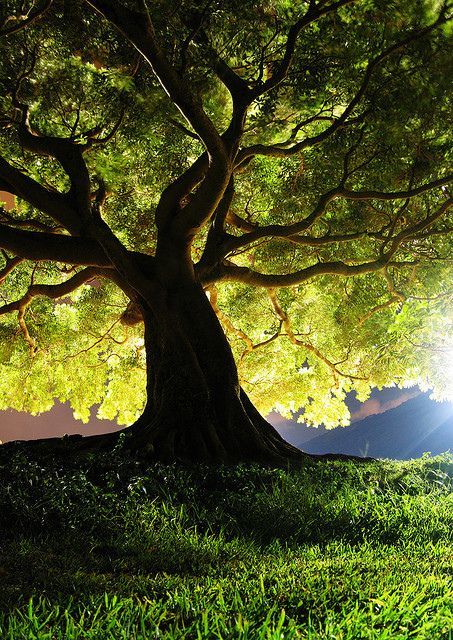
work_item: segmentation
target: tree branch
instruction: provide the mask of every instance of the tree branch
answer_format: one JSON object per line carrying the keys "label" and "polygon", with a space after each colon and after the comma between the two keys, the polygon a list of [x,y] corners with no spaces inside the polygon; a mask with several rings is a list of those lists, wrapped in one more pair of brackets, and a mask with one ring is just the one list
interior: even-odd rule
{"label": "tree branch", "polygon": [[[453,181],[453,175],[448,175],[444,177],[408,190],[391,192],[367,191],[354,191],[341,186],[337,187],[322,195],[311,213],[301,221],[288,225],[268,225],[261,227],[257,227],[253,230],[238,237],[230,237],[225,246],[226,254],[232,251],[250,244],[266,236],[290,238],[310,228],[324,213],[328,204],[335,199],[342,198],[358,201],[375,200],[390,201],[394,200],[409,199],[443,186]],[[417,227],[410,232],[415,233],[423,229]]]}
{"label": "tree branch", "polygon": [[171,65],[167,59],[157,40],[152,21],[148,12],[139,12],[128,8],[116,0],[85,0],[90,5],[116,27],[143,56],[148,61],[161,85],[189,123],[202,140],[211,156],[216,157],[225,157],[224,145],[214,125],[205,112],[198,98],[193,95],[188,85]]}
{"label": "tree branch", "polygon": [[224,230],[224,225],[235,193],[233,175],[223,196],[219,203],[215,212],[208,232],[202,257],[199,262],[200,267],[207,267],[214,264],[218,261],[219,257],[223,257],[223,251],[220,250],[225,240],[226,234]]}
{"label": "tree branch", "polygon": [[159,230],[165,228],[181,208],[181,201],[188,196],[195,187],[202,181],[205,176],[209,166],[209,161],[208,154],[204,151],[192,164],[184,173],[179,176],[170,184],[165,189],[162,193],[156,211],[156,225]]}
{"label": "tree branch", "polygon": [[204,284],[220,281],[235,281],[259,287],[270,288],[288,287],[300,284],[314,277],[324,275],[333,275],[349,277],[377,271],[388,265],[389,259],[385,258],[380,259],[360,264],[352,265],[339,261],[321,262],[291,273],[283,274],[264,274],[245,267],[227,263],[212,272],[205,275],[203,280]]}
{"label": "tree branch", "polygon": [[254,348],[253,342],[247,334],[240,329],[236,328],[226,314],[225,315],[218,305],[218,292],[216,287],[213,284],[208,290],[210,295],[209,299],[212,307],[218,318],[231,333],[235,335],[245,343],[246,347],[245,352],[251,352]]}
{"label": "tree branch", "polygon": [[30,285],[25,294],[19,300],[3,305],[0,309],[0,316],[13,311],[17,311],[21,308],[29,305],[34,297],[43,296],[55,299],[65,296],[72,292],[87,282],[98,277],[108,277],[108,270],[103,270],[97,267],[88,267],[80,271],[64,282],[57,284],[34,284]]}
{"label": "tree branch", "polygon": [[[52,156],[58,160],[71,180],[71,188],[68,196],[76,205],[76,219],[81,228],[84,238],[84,242],[89,239],[97,245],[102,253],[96,260],[106,260],[108,265],[116,268],[120,277],[124,281],[124,285],[134,289],[144,291],[150,288],[150,282],[144,275],[134,260],[130,260],[131,254],[102,219],[100,213],[100,201],[92,208],[91,195],[91,183],[88,169],[82,153],[96,141],[92,137],[87,144],[81,145],[68,138],[62,138],[39,135],[32,130],[28,121],[28,109],[24,107],[22,120],[19,131],[22,145],[30,151],[43,155]],[[93,264],[90,259],[82,258],[83,262],[79,259],[68,261],[78,264]],[[41,248],[36,252],[40,255]]]}
{"label": "tree branch", "polygon": [[[359,88],[342,113],[332,124],[319,134],[305,138],[287,149],[286,143],[271,145],[256,144],[241,150],[238,154],[236,160],[236,166],[240,166],[242,162],[251,156],[260,155],[279,157],[287,157],[295,154],[304,149],[320,143],[326,139],[341,127],[345,126],[349,117],[365,95],[374,73],[384,60],[413,42],[421,39],[447,20],[446,10],[448,5],[444,4],[437,19],[431,24],[424,28],[412,32],[405,38],[393,44],[369,61],[366,70]],[[290,49],[291,53],[285,54],[285,59],[288,58],[288,69],[292,58],[295,44],[295,39],[294,44]],[[285,74],[279,81],[284,78],[287,72],[287,68]]]}
{"label": "tree branch", "polygon": [[98,243],[87,238],[80,238],[57,234],[44,233],[12,228],[4,224],[0,224],[0,248],[10,251],[19,257],[36,261],[54,261],[76,265],[90,265],[102,267],[112,267],[111,263],[103,250]]}
{"label": "tree branch", "polygon": [[189,204],[181,212],[177,196],[181,182],[168,189],[159,205],[158,223],[175,216],[173,231],[180,235],[192,236],[198,229],[213,213],[228,183],[230,171],[230,161],[224,141],[211,120],[206,113],[198,96],[193,94],[191,88],[172,66],[167,59],[157,39],[149,13],[131,10],[115,0],[86,0],[90,5],[120,30],[124,35],[149,63],[161,85],[206,147],[209,162],[205,178]]}
{"label": "tree branch", "polygon": [[52,157],[58,160],[71,181],[71,188],[69,196],[72,197],[77,206],[76,208],[77,214],[73,224],[77,221],[79,226],[86,224],[90,217],[91,209],[91,186],[89,173],[82,154],[91,144],[80,145],[69,138],[62,138],[51,136],[44,136],[33,131],[29,125],[27,116],[19,128],[19,139],[24,149],[40,155]]}
{"label": "tree branch", "polygon": [[0,287],[4,283],[8,275],[14,270],[16,266],[23,262],[24,259],[17,256],[10,258],[6,252],[2,250],[1,252],[5,260],[5,265],[0,271]]}
{"label": "tree branch", "polygon": [[6,223],[7,225],[15,227],[31,229],[37,231],[44,231],[50,233],[57,233],[63,231],[63,226],[57,226],[53,227],[36,219],[32,218],[22,219],[16,219],[11,215],[2,207],[0,207],[0,222]]}
{"label": "tree branch", "polygon": [[80,231],[80,221],[67,196],[58,192],[50,191],[31,178],[14,167],[10,164],[0,155],[0,187],[4,190],[26,201],[39,210],[51,217],[69,231],[77,235]]}
{"label": "tree branch", "polygon": [[334,363],[323,354],[319,349],[309,342],[299,340],[296,336],[292,328],[291,322],[288,315],[283,309],[278,301],[275,289],[271,288],[267,291],[275,312],[281,321],[287,336],[294,345],[299,346],[309,351],[328,366],[332,373],[336,388],[339,388],[339,376],[345,377],[350,379],[365,380],[366,378],[360,377],[345,373],[338,369],[337,363]]}
{"label": "tree branch", "polygon": [[311,2],[307,11],[289,30],[286,42],[285,51],[283,57],[276,70],[271,77],[251,91],[251,99],[252,101],[279,85],[286,77],[292,63],[298,36],[303,29],[323,17],[329,14],[337,11],[342,7],[357,1],[358,0],[340,0],[322,8]]}
{"label": "tree branch", "polygon": [[[423,231],[428,228],[442,216],[453,204],[453,198],[449,198],[435,211],[424,219],[414,224],[405,227],[393,238],[390,245],[389,254],[393,255],[402,243],[411,238],[416,234]],[[448,233],[448,229],[445,232],[446,235]]]}
{"label": "tree branch", "polygon": [[[440,218],[453,204],[453,197],[443,203],[436,211],[417,223],[407,226],[394,237],[390,244],[390,248],[377,259],[359,264],[350,264],[340,261],[319,262],[292,273],[282,274],[266,274],[260,273],[246,267],[236,265],[230,262],[221,265],[209,272],[200,274],[205,285],[222,280],[230,280],[267,288],[272,288],[294,286],[320,275],[334,275],[349,277],[378,271],[388,266],[402,266],[418,264],[413,261],[406,261],[398,262],[393,259],[400,246],[406,241],[412,239],[415,234],[428,228]],[[407,198],[407,192],[403,192],[402,198]],[[421,187],[412,190],[419,192]]]}
{"label": "tree branch", "polygon": [[336,187],[321,196],[311,213],[302,220],[288,225],[279,225],[277,224],[258,227],[238,237],[234,237],[230,236],[223,247],[226,255],[232,251],[248,245],[264,237],[270,236],[275,237],[289,237],[294,236],[308,229],[313,225],[315,221],[323,215],[329,203],[336,198],[339,197],[340,187]]}
{"label": "tree branch", "polygon": [[247,355],[269,344],[281,336],[280,330],[282,325],[280,321],[280,326],[276,333],[259,343],[254,343],[250,337],[242,330],[234,326],[228,316],[222,311],[218,305],[218,292],[216,287],[213,285],[208,288],[210,296],[210,302],[213,309],[219,319],[229,332],[237,337],[245,343],[245,347],[239,359],[239,366]]}
{"label": "tree branch", "polygon": [[[8,17],[0,27],[0,37],[13,34],[21,30],[32,23],[40,19],[50,7],[53,1],[54,0],[43,0],[32,7],[26,15],[18,17],[21,18],[16,20],[15,17]],[[7,27],[8,22],[15,19],[16,22]]]}
{"label": "tree branch", "polygon": [[66,281],[59,284],[34,284],[30,285],[26,293],[18,300],[0,307],[0,316],[14,311],[18,311],[18,322],[25,339],[29,345],[32,356],[36,353],[37,349],[36,341],[29,333],[25,320],[25,316],[27,308],[35,297],[40,296],[45,296],[54,299],[60,298],[69,294],[87,282],[98,277],[109,277],[109,271],[93,267],[89,267],[77,273]]}

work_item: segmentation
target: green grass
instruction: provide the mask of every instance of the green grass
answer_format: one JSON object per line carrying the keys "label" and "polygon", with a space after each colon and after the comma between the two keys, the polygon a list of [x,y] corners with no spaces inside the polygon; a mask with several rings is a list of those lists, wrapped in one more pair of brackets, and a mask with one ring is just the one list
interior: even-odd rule
{"label": "green grass", "polygon": [[301,470],[287,471],[243,465],[229,468],[148,466],[116,454],[69,463],[53,459],[43,460],[21,452],[6,455],[0,452],[0,640],[65,639],[229,639],[233,640],[310,639],[390,639],[445,640],[453,638],[452,547],[452,495],[453,457],[449,455],[404,463],[386,462],[363,464],[332,462],[309,464]]}

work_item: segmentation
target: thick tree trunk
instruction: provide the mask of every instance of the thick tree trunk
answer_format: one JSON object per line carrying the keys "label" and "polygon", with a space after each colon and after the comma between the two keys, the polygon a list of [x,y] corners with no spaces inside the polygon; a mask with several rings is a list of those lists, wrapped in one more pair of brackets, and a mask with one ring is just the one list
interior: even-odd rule
{"label": "thick tree trunk", "polygon": [[152,309],[144,313],[148,381],[147,388],[148,399],[143,415],[128,431],[128,446],[145,456],[167,461],[172,460],[232,462],[241,460],[274,461],[301,457],[302,453],[284,441],[273,428],[257,411],[239,385],[237,370],[230,347],[218,320],[201,286],[195,282],[161,293],[159,306],[154,299]]}
{"label": "thick tree trunk", "polygon": [[[274,428],[261,416],[239,384],[237,370],[230,347],[222,328],[201,286],[192,282],[178,288],[169,290],[162,286],[149,305],[144,305],[145,343],[147,358],[147,401],[143,413],[137,422],[123,431],[126,437],[124,446],[139,457],[166,462],[180,461],[185,462],[232,463],[243,461],[256,462],[280,466],[312,459],[342,459],[366,461],[371,459],[338,454],[312,455],[303,452],[284,441]],[[44,454],[78,455],[87,451],[111,449],[118,441],[118,433],[86,437],[75,436],[37,441],[10,443],[4,446],[9,449],[18,446],[38,450]]]}
{"label": "thick tree trunk", "polygon": [[[279,465],[311,459],[359,459],[352,456],[334,455],[314,456],[303,452],[284,441],[278,433],[260,414],[240,386],[235,361],[229,344],[217,317],[201,285],[196,281],[190,268],[178,269],[163,269],[164,277],[158,278],[154,275],[141,298],[141,314],[144,320],[147,369],[147,402],[142,415],[134,425],[125,429],[125,447],[142,458],[164,461],[231,463],[242,461],[250,461]],[[87,451],[109,449],[118,443],[119,432],[83,438],[79,436],[47,439],[28,443],[9,443],[8,448],[18,445],[38,449],[44,453],[78,454]],[[189,261],[179,260],[175,265],[190,265]],[[166,255],[175,256],[171,250],[167,250]]]}

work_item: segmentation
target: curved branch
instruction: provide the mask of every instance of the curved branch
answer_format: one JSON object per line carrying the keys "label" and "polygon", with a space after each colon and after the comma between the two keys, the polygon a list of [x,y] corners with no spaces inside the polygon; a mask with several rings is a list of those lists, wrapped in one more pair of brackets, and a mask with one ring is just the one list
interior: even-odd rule
{"label": "curved branch", "polygon": [[191,166],[166,187],[162,193],[155,214],[156,225],[158,229],[164,228],[172,218],[176,212],[180,210],[181,201],[188,196],[191,192],[203,179],[206,175],[209,165],[209,158],[206,151],[193,162]]}
{"label": "curved branch", "polygon": [[288,236],[283,238],[295,244],[314,247],[330,245],[331,244],[348,242],[366,237],[368,235],[372,236],[376,234],[365,231],[360,231],[347,234],[328,234],[318,237],[296,235]]}
{"label": "curved branch", "polygon": [[219,319],[226,329],[245,343],[245,347],[240,356],[238,365],[239,367],[245,357],[251,353],[268,345],[284,334],[280,334],[282,323],[281,321],[279,328],[273,335],[259,343],[254,343],[250,337],[243,331],[235,326],[227,315],[222,311],[218,305],[218,292],[216,287],[213,285],[208,288],[210,295],[210,302],[213,309]]}
{"label": "curved branch", "polygon": [[218,281],[233,281],[240,282],[254,286],[268,288],[276,288],[293,286],[300,284],[314,277],[322,275],[334,275],[348,277],[378,271],[388,264],[387,258],[380,258],[380,259],[356,265],[349,265],[340,261],[334,261],[322,263],[318,263],[297,271],[291,273],[281,274],[264,274],[253,270],[247,267],[240,266],[229,263],[223,265],[204,276],[203,284],[209,284]]}
{"label": "curved branch", "polygon": [[[93,209],[91,201],[91,192],[89,171],[82,153],[94,143],[94,138],[87,144],[83,145],[76,143],[71,139],[40,135],[33,131],[29,125],[27,107],[23,109],[23,117],[20,129],[20,139],[24,148],[39,154],[55,157],[60,163],[71,180],[71,188],[69,195],[76,206],[76,218],[78,225],[82,226],[84,238],[83,245],[88,240],[89,253],[90,257],[86,258],[82,251],[82,258],[78,257],[72,260],[72,254],[68,261],[74,264],[99,264],[105,260],[108,266],[115,267],[120,277],[133,289],[145,291],[151,285],[134,260],[130,260],[131,254],[103,220],[99,213],[100,201]],[[97,245],[102,253],[92,261],[92,248]],[[58,258],[40,257],[42,249],[38,246],[36,259],[60,259]],[[76,245],[70,245],[65,237],[66,243],[64,249],[69,251]],[[19,249],[16,253],[23,255]],[[55,244],[48,247],[54,248]],[[42,237],[34,239],[42,240]]]}
{"label": "curved branch", "polygon": [[400,296],[395,295],[390,297],[387,301],[373,307],[364,315],[357,321],[360,326],[370,319],[374,314],[378,313],[383,310],[388,308],[397,303],[400,304],[402,300]]}
{"label": "curved branch", "polygon": [[27,116],[19,128],[19,139],[24,149],[40,155],[52,157],[58,160],[70,179],[71,185],[71,193],[77,206],[76,220],[70,222],[79,224],[88,220],[91,209],[91,184],[87,166],[83,157],[83,152],[93,143],[83,145],[75,142],[69,138],[64,138],[42,135],[33,131],[29,125]]}
{"label": "curved branch", "polygon": [[192,237],[204,222],[210,218],[221,198],[228,183],[230,170],[230,160],[224,141],[204,109],[199,96],[193,93],[192,89],[170,64],[159,43],[148,11],[140,12],[132,10],[115,0],[86,0],[94,9],[100,13],[120,31],[148,62],[163,88],[206,147],[209,162],[204,179],[191,201],[181,210],[177,196],[180,184],[178,183],[167,190],[159,205],[158,221],[165,220],[174,215],[174,232],[182,236]]}
{"label": "curved branch", "polygon": [[243,331],[234,326],[230,319],[223,312],[218,305],[218,293],[217,289],[214,285],[208,288],[210,295],[209,300],[212,307],[218,318],[229,331],[243,341],[246,345],[245,352],[251,352],[254,348],[253,340]]}
{"label": "curved branch", "polygon": [[279,85],[286,77],[292,63],[298,36],[303,29],[323,17],[329,14],[337,11],[342,7],[357,1],[358,0],[340,0],[322,8],[317,6],[311,2],[307,11],[289,30],[286,43],[284,55],[275,72],[271,77],[257,87],[251,93],[252,101]]}
{"label": "curved branch", "polygon": [[16,266],[23,262],[24,259],[19,257],[15,256],[11,258],[5,253],[7,252],[1,251],[2,254],[5,260],[5,265],[0,271],[0,287],[4,283],[8,275],[14,270]]}
{"label": "curved branch", "polygon": [[8,225],[15,227],[31,229],[37,231],[43,231],[51,233],[57,233],[63,231],[63,226],[57,226],[53,227],[36,219],[31,218],[23,219],[16,219],[11,215],[2,207],[0,207],[0,222],[4,222]]}
{"label": "curved branch", "polygon": [[[350,264],[340,261],[318,262],[318,263],[292,273],[282,274],[265,274],[257,272],[247,267],[238,266],[230,262],[222,265],[203,275],[203,282],[207,284],[221,280],[230,280],[267,288],[286,287],[300,284],[315,276],[326,275],[334,275],[349,277],[378,271],[388,266],[399,266],[416,265],[417,261],[397,261],[393,260],[394,255],[404,242],[413,238],[415,234],[426,229],[436,222],[453,204],[453,197],[443,203],[437,210],[423,220],[407,226],[394,237],[387,252],[381,254],[378,259],[358,264]],[[401,198],[407,198],[407,192],[402,192]],[[413,190],[419,192],[422,187]]]}
{"label": "curved branch", "polygon": [[337,388],[339,387],[339,376],[345,377],[351,379],[364,380],[365,378],[356,376],[351,374],[347,374],[338,369],[337,364],[328,359],[319,349],[309,342],[299,340],[294,333],[292,327],[289,317],[283,309],[278,301],[276,293],[274,289],[270,287],[268,294],[275,312],[281,321],[287,336],[294,345],[304,348],[312,353],[329,367],[331,371]]}
{"label": "curved branch", "polygon": [[395,303],[402,304],[408,297],[402,292],[397,290],[393,281],[387,269],[385,269],[383,273],[384,277],[386,281],[388,290],[390,294],[390,298],[388,300],[373,307],[364,315],[358,320],[359,326],[364,324],[366,322],[375,314],[381,311],[390,307]]}
{"label": "curved branch", "polygon": [[[393,255],[401,244],[407,240],[413,239],[414,235],[427,229],[443,215],[453,204],[453,198],[449,198],[435,211],[424,219],[414,224],[406,226],[393,238],[388,254]],[[447,228],[444,232],[447,235],[449,231]]]}
{"label": "curved branch", "polygon": [[199,261],[199,268],[205,268],[217,262],[223,253],[221,250],[225,236],[224,225],[235,193],[233,176],[231,176],[229,184],[223,195],[223,197],[219,203],[214,214],[207,236],[203,253]]}
{"label": "curved branch", "polygon": [[395,200],[408,199],[446,185],[453,182],[453,174],[448,175],[428,183],[423,184],[413,188],[402,191],[391,192],[369,191],[356,191],[343,188],[338,191],[338,197],[343,197],[346,199],[357,201],[370,200]]}
{"label": "curved branch", "polygon": [[341,191],[341,187],[337,187],[320,196],[316,205],[310,214],[302,220],[288,225],[281,225],[277,224],[260,227],[256,227],[253,231],[249,231],[241,236],[230,238],[225,244],[225,254],[250,244],[266,236],[279,237],[287,237],[294,236],[308,229],[313,225],[315,221],[323,215],[329,203],[340,195]]}
{"label": "curved branch", "polygon": [[27,307],[35,297],[40,296],[56,299],[63,297],[74,291],[85,283],[98,277],[109,277],[109,271],[101,269],[97,267],[88,267],[76,273],[76,274],[64,282],[57,284],[34,284],[30,285],[25,294],[18,300],[4,305],[0,307],[0,316],[14,311],[18,311],[22,308]]}
{"label": "curved branch", "polygon": [[116,0],[86,0],[86,2],[118,29],[149,63],[161,85],[189,123],[202,140],[211,156],[216,157],[225,157],[225,149],[219,134],[212,122],[205,112],[198,97],[193,95],[190,88],[168,61],[158,42],[152,21],[147,11],[139,12],[128,8]]}

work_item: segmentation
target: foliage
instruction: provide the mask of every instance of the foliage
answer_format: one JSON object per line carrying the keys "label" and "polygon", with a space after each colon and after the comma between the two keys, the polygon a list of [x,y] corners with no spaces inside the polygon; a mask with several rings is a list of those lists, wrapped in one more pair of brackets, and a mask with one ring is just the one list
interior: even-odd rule
{"label": "foliage", "polygon": [[315,639],[333,637],[351,640],[361,637],[446,639],[451,623],[450,555],[452,456],[448,455],[401,463],[387,461],[357,465],[343,462],[312,463],[298,470],[288,471],[245,465],[234,467],[143,465],[119,452],[72,462],[23,454],[24,450],[2,456],[0,467],[0,529],[2,537],[0,627],[3,639],[41,638],[176,638],[295,638],[306,635]]}
{"label": "foliage", "polygon": [[[343,399],[352,390],[364,401],[373,387],[413,385],[434,389],[438,399],[451,395],[451,226],[443,207],[448,194],[446,167],[451,159],[451,147],[446,132],[452,111],[448,94],[448,45],[451,29],[447,19],[438,19],[443,7],[433,0],[383,2],[349,2],[307,25],[298,35],[293,63],[282,82],[257,96],[250,107],[239,154],[257,145],[275,146],[277,153],[254,153],[235,178],[235,191],[225,229],[231,247],[226,253],[221,276],[215,281],[216,267],[199,276],[207,288],[218,288],[218,313],[233,348],[243,386],[264,414],[275,408],[287,416],[304,407],[303,419],[308,423],[347,424],[349,415]],[[43,136],[60,136],[80,145],[93,141],[85,156],[94,198],[104,191],[102,217],[126,249],[153,255],[158,237],[154,215],[165,188],[186,171],[203,151],[202,135],[183,119],[174,100],[169,100],[146,61],[139,60],[130,42],[84,2],[54,2],[42,19],[0,39],[1,146],[9,163],[53,192],[69,193],[70,175],[53,156],[37,154],[22,146],[17,101],[29,106],[31,126]],[[88,421],[91,407],[98,404],[98,416],[131,424],[143,408],[146,384],[141,327],[126,327],[119,321],[129,300],[111,281],[99,278],[58,301],[38,297],[29,305],[26,320],[30,341],[11,315],[0,316],[0,407],[37,412],[48,410],[55,400],[69,401],[77,418]],[[155,29],[166,57],[201,102],[219,133],[228,127],[233,108],[232,96],[216,71],[218,57],[252,88],[259,89],[277,73],[289,30],[313,3],[281,0],[209,3],[205,11],[197,1],[185,0],[177,6],[164,0],[150,6]],[[75,272],[58,262],[23,260],[1,285],[5,305],[23,297],[31,282],[57,284]],[[286,226],[309,217],[330,190],[347,188],[351,192],[403,193],[432,182],[434,187],[411,197],[353,199],[337,194],[303,232],[265,235],[247,243],[244,235],[270,225]],[[19,191],[15,211],[0,215],[2,223],[36,230],[55,226],[55,221]],[[362,83],[371,61],[405,37],[410,41],[376,65],[360,99],[342,124],[337,126]],[[290,274],[315,267],[320,273],[289,286],[285,282],[263,287],[259,276]],[[353,267],[381,260],[378,269],[346,276],[322,271],[331,261]],[[202,256],[212,215],[197,230],[191,252],[195,264]],[[4,28],[16,23],[21,3],[9,0],[4,7]],[[395,237],[407,233],[387,263],[383,257]],[[278,153],[303,140],[314,140],[288,156]],[[438,20],[437,27],[410,40],[412,34]],[[231,265],[247,270],[247,278],[234,278]],[[0,267],[7,269],[11,255],[4,253]],[[435,215],[428,227],[416,226]]]}

